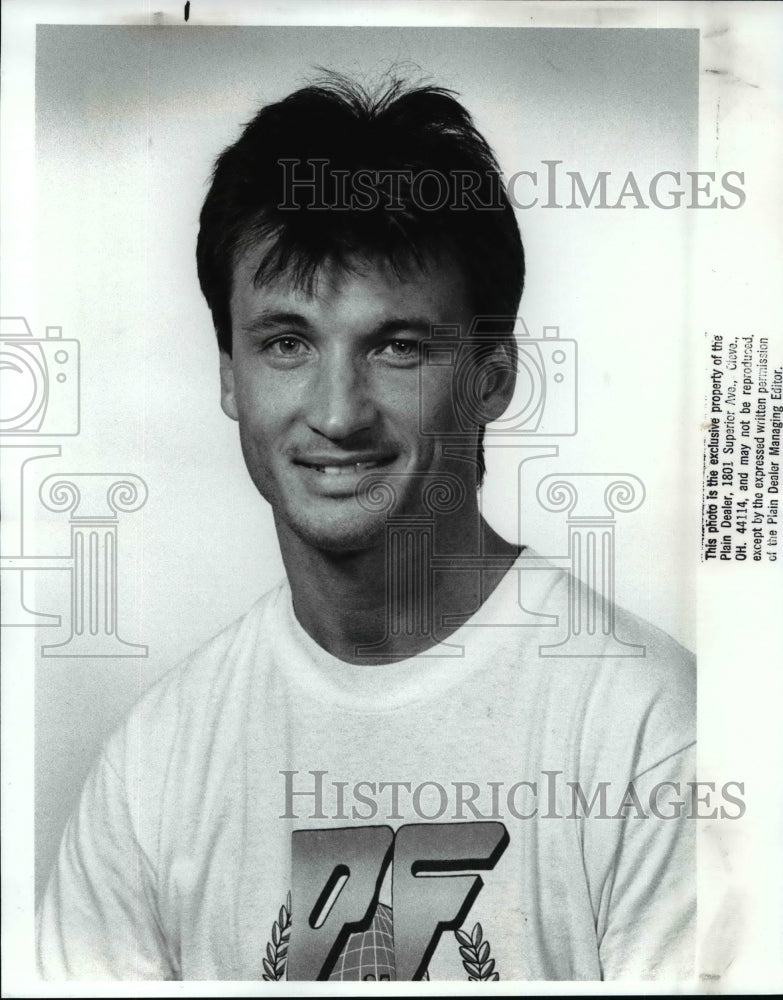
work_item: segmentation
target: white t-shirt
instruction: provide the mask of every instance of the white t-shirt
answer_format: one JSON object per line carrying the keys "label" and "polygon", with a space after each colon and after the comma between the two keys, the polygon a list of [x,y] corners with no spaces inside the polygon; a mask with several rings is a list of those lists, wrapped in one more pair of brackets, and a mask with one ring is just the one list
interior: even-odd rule
{"label": "white t-shirt", "polygon": [[[569,575],[559,570],[522,570],[526,551],[474,616],[446,640],[420,656],[384,666],[351,665],[329,655],[298,625],[286,582],[152,687],[106,745],[67,829],[38,917],[40,972],[48,979],[313,979],[554,980],[685,977],[691,974],[695,901],[694,821],[686,804],[694,764],[695,674],[691,655],[664,633],[617,609],[617,637],[646,648],[640,658],[543,656],[539,648],[562,639],[568,622]],[[557,617],[558,625],[532,625],[521,609]]]}

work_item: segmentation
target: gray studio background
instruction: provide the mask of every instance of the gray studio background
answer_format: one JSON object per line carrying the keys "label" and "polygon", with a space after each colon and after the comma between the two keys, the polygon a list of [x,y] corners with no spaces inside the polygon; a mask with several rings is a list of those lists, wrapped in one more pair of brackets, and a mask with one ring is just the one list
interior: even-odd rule
{"label": "gray studio background", "polygon": [[[648,178],[658,171],[696,169],[698,48],[697,32],[641,30],[38,26],[36,63],[35,303],[5,302],[5,312],[26,315],[38,337],[48,324],[81,341],[82,431],[63,442],[62,457],[36,463],[26,501],[30,553],[68,553],[68,518],[41,509],[36,485],[51,472],[130,472],[142,476],[150,489],[145,508],[122,519],[119,530],[119,630],[124,639],[149,646],[147,658],[78,660],[39,657],[36,666],[36,847],[38,892],[49,873],[63,826],[102,742],[149,683],[238,615],[283,575],[269,510],[257,496],[244,469],[235,426],[219,410],[217,351],[209,315],[197,285],[194,254],[198,215],[212,161],[259,105],[279,98],[305,82],[317,65],[372,79],[395,63],[399,71],[456,89],[495,149],[506,175],[557,158],[591,182],[598,169]],[[617,600],[694,648],[695,620],[690,573],[700,523],[684,498],[696,465],[685,444],[701,334],[688,327],[689,212],[533,209],[519,213],[528,259],[528,286],[520,310],[532,335],[553,324],[579,343],[579,436],[559,439],[561,458],[528,464],[525,540],[546,555],[565,553],[565,520],[535,509],[532,489],[540,476],[557,471],[631,472],[644,480],[646,505],[618,521]],[[490,453],[483,508],[494,526],[515,539],[518,521],[515,455]],[[35,606],[69,618],[67,573],[36,573]],[[36,645],[63,637],[57,629],[40,629]]]}

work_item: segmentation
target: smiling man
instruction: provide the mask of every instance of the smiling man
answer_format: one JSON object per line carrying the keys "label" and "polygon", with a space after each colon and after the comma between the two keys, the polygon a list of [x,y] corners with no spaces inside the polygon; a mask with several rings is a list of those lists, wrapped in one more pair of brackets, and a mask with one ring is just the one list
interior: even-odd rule
{"label": "smiling man", "polygon": [[[228,415],[238,421],[243,451],[252,480],[271,506],[299,620],[323,646],[348,661],[356,660],[356,643],[370,644],[384,638],[388,617],[386,585],[386,526],[389,519],[426,515],[424,487],[442,482],[461,483],[461,503],[438,519],[438,535],[448,538],[449,551],[469,556],[490,555],[505,558],[508,569],[519,550],[502,540],[479,515],[475,480],[479,427],[463,434],[453,408],[453,368],[446,366],[421,367],[421,347],[434,327],[452,323],[468,331],[473,315],[462,270],[445,251],[397,274],[383,257],[324,263],[312,293],[293,288],[289,277],[258,283],[254,278],[268,248],[262,245],[244,254],[235,270],[231,300],[232,348],[221,353],[222,405]],[[438,622],[448,613],[468,616],[477,606],[474,573],[455,572],[431,594]],[[499,416],[507,405],[514,382],[499,364],[494,378],[484,386],[486,412]],[[385,655],[397,658],[419,652],[429,638],[410,620]],[[391,482],[395,499],[388,509],[373,510],[365,498],[374,485]],[[451,458],[445,445],[456,436],[470,451]],[[443,434],[422,435],[421,425],[438,428]],[[340,620],[339,608],[346,608],[350,622]]]}
{"label": "smiling man", "polygon": [[199,278],[218,333],[223,411],[237,423],[248,473],[273,512],[287,579],[149,692],[104,750],[68,828],[39,916],[39,960],[45,977],[138,979],[577,979],[688,976],[694,903],[692,829],[687,781],[693,761],[693,673],[690,655],[663,633],[617,610],[624,635],[647,656],[624,660],[612,647],[581,658],[542,657],[526,607],[564,626],[574,588],[567,575],[500,537],[479,514],[485,426],[502,415],[513,395],[516,352],[512,330],[525,274],[521,239],[493,155],[462,106],[443,89],[394,86],[375,96],[336,77],[263,109],[218,160],[203,210],[197,251]]}
{"label": "smiling man", "polygon": [[[431,261],[399,277],[383,259],[350,261],[347,274],[325,263],[314,295],[297,292],[285,279],[259,287],[254,280],[261,249],[244,258],[236,270],[232,298],[232,353],[221,356],[224,411],[239,423],[244,455],[253,481],[275,511],[279,533],[294,534],[316,548],[342,552],[367,548],[382,530],[383,518],[374,517],[357,504],[357,488],[366,472],[382,470],[398,476],[399,506],[411,503],[410,486],[402,480],[452,467],[464,472],[464,467],[445,458],[439,441],[420,434],[419,398],[432,410],[448,435],[460,429],[447,417],[452,390],[451,372],[445,368],[430,368],[426,392],[420,392],[419,346],[435,325],[456,321],[469,329],[472,313],[460,268],[449,259]],[[508,398],[499,397],[498,416]]]}

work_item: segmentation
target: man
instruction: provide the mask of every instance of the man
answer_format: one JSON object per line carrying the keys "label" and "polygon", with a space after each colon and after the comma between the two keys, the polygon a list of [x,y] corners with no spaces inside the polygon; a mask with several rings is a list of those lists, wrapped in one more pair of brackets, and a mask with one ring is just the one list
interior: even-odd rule
{"label": "man", "polygon": [[288,580],[152,688],[105,749],[70,823],[38,918],[41,974],[86,979],[587,979],[689,975],[693,911],[692,828],[684,801],[693,752],[693,670],[689,654],[662,633],[617,610],[624,638],[647,651],[642,659],[618,657],[614,648],[579,658],[543,657],[521,605],[565,626],[576,585],[566,575],[499,537],[480,515],[477,494],[484,472],[485,425],[501,416],[512,398],[516,352],[512,328],[524,281],[523,244],[492,153],[461,105],[445,90],[394,85],[376,97],[337,77],[264,108],[218,160],[200,220],[198,273],[218,335],[223,410],[237,422],[249,475],[272,509]]}

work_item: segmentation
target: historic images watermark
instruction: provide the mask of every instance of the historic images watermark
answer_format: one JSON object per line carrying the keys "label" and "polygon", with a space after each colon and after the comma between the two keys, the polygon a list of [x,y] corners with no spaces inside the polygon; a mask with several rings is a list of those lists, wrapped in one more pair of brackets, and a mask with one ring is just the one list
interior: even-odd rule
{"label": "historic images watermark", "polygon": [[283,199],[277,206],[280,211],[403,211],[406,201],[425,211],[504,210],[504,195],[515,209],[627,209],[740,209],[746,201],[744,171],[732,170],[727,172],[662,170],[649,177],[638,177],[634,172],[598,171],[590,175],[565,168],[562,160],[543,160],[535,170],[517,170],[506,178],[490,170],[483,174],[470,170],[367,169],[350,171],[334,165],[327,158],[281,158],[278,162],[283,172]]}
{"label": "historic images watermark", "polygon": [[744,782],[733,780],[718,784],[713,781],[662,781],[643,787],[641,782],[596,781],[589,786],[567,778],[561,770],[544,770],[528,779],[513,781],[489,781],[455,780],[445,783],[439,781],[371,780],[346,781],[334,778],[325,770],[280,770],[283,781],[281,819],[360,821],[416,819],[428,822],[440,820],[459,821],[588,819],[611,820],[640,819],[676,820],[681,819],[741,819],[746,811]]}

